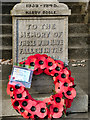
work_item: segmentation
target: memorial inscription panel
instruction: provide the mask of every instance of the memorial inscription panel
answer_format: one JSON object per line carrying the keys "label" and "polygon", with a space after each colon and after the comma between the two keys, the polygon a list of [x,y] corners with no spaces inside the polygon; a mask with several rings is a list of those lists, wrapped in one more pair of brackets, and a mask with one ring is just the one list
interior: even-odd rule
{"label": "memorial inscription panel", "polygon": [[56,18],[50,19],[52,18],[44,19],[29,19],[31,18],[17,19],[16,22],[16,40],[14,46],[15,49],[16,47],[16,53],[14,55],[16,59],[15,63],[16,62],[19,62],[24,60],[29,56],[38,53],[42,54],[46,54],[50,56],[55,59],[60,59],[64,61],[67,61],[67,48],[69,47],[65,47],[68,45],[68,42],[66,38],[67,24],[67,19],[63,17],[64,18]]}

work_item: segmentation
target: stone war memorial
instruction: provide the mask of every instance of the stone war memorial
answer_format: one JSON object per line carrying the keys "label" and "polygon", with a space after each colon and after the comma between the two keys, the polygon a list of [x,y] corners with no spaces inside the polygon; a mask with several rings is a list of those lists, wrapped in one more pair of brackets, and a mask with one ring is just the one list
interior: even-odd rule
{"label": "stone war memorial", "polygon": [[65,4],[60,4],[56,1],[55,0],[53,1],[42,1],[38,2],[32,1],[23,1],[19,4],[15,6],[11,13],[13,17],[13,49],[14,49],[13,53],[14,61],[12,62],[19,62],[23,60],[29,56],[30,55],[38,53],[43,54],[43,53],[49,55],[55,59],[60,59],[65,62],[67,63],[68,61],[68,15],[72,14],[71,13],[71,12]]}
{"label": "stone war memorial", "polygon": [[[18,63],[25,60],[28,56],[33,55],[38,53],[42,54],[46,54],[54,59],[59,60],[61,60],[67,64],[68,64],[68,18],[70,14],[71,16],[71,11],[68,7],[68,6],[62,3],[60,3],[56,0],[22,0],[21,3],[15,5],[11,12],[12,19],[13,25],[13,63]],[[34,98],[43,100],[46,96],[46,98],[51,95],[49,94],[52,92],[53,86],[52,78],[49,76],[42,74],[38,76],[34,76],[32,82],[32,86],[30,91],[34,97]],[[72,105],[72,106],[68,111],[73,113],[74,112],[87,112],[88,110],[88,97],[79,86],[76,87],[77,95]]]}

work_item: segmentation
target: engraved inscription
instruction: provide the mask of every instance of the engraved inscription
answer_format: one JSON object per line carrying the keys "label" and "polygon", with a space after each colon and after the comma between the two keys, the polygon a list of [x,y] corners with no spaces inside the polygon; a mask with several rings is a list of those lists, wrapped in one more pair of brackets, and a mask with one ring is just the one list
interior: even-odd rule
{"label": "engraved inscription", "polygon": [[29,55],[38,53],[43,54],[43,53],[49,55],[55,59],[60,59],[63,54],[64,49],[63,45],[64,47],[64,20],[62,19],[58,20],[18,20],[18,42],[19,40],[18,45],[18,60],[21,61],[27,58]]}
{"label": "engraved inscription", "polygon": [[40,14],[44,14],[42,15],[47,14],[57,14],[57,12],[55,11],[26,11],[26,14],[38,14],[36,15]]}
{"label": "engraved inscription", "polygon": [[[27,10],[25,11],[25,14],[30,14],[30,15],[33,15],[34,14],[34,15],[40,15],[40,14],[43,14],[43,15],[49,15],[52,14],[53,15],[57,14],[57,10],[55,10],[57,8],[59,7],[58,4],[54,4],[54,3],[50,4],[48,3],[48,4],[44,4],[44,3],[43,4],[42,3],[36,4],[36,3],[25,4],[25,6]],[[43,9],[45,9],[44,11]],[[41,8],[39,9],[39,8]],[[40,10],[40,9],[42,9]],[[46,9],[48,9],[46,10]],[[51,9],[52,9],[52,10]],[[54,10],[53,10],[54,9]]]}
{"label": "engraved inscription", "polygon": [[26,4],[26,8],[36,8],[40,7],[41,8],[50,8],[54,7],[55,8],[60,7],[56,4],[39,4],[41,3],[37,4],[33,3],[35,4]]}

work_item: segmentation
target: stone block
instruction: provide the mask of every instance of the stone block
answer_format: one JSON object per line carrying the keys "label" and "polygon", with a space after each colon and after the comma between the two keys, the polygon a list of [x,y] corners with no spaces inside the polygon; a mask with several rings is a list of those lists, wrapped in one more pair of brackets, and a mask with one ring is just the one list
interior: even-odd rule
{"label": "stone block", "polygon": [[2,16],[2,24],[11,24],[12,23],[12,19],[10,15],[8,14],[4,14],[6,15],[3,14],[1,15],[0,16],[1,18]]}
{"label": "stone block", "polygon": [[89,29],[88,24],[84,24],[80,23],[81,24],[73,23],[75,24],[70,24],[69,27],[69,33],[83,33],[81,34],[85,33],[89,33]]}
{"label": "stone block", "polygon": [[69,23],[84,23],[85,21],[85,15],[77,14],[72,14],[69,18]]}
{"label": "stone block", "polygon": [[5,37],[3,34],[2,38],[0,36],[0,41],[2,39],[2,45],[5,46],[12,46],[12,37],[7,35]]}
{"label": "stone block", "polygon": [[12,26],[8,24],[9,25],[0,25],[0,28],[2,28],[2,33],[0,33],[1,34],[7,34],[7,35],[12,33]]}
{"label": "stone block", "polygon": [[12,50],[8,49],[6,50],[0,50],[2,53],[2,58],[7,59],[12,59]]}
{"label": "stone block", "polygon": [[[86,94],[85,93],[81,88],[77,87],[76,88],[77,94],[76,99],[75,97],[73,104],[72,102],[72,107],[69,109],[68,110],[69,113],[74,113],[83,112],[81,113],[85,112],[88,112],[88,95]],[[21,115],[17,113],[13,108],[11,104],[11,103],[10,99],[4,99],[2,103],[2,115],[0,112],[0,116],[14,116]],[[32,94],[33,98],[37,99],[38,100],[44,100],[46,98],[50,96],[50,94]],[[0,103],[1,105],[1,100]]]}
{"label": "stone block", "polygon": [[[16,63],[16,62],[19,63],[19,62],[24,60],[29,56],[33,54],[39,53],[42,54],[46,54],[50,56],[55,59],[60,59],[66,63],[67,65],[68,63],[68,15],[70,15],[72,10],[68,9],[68,6],[62,3],[59,3],[55,0],[50,3],[49,3],[50,1],[49,0],[46,4],[44,0],[38,0],[39,1],[35,2],[37,0],[32,1],[26,1],[23,0],[22,3],[15,5],[11,12],[11,14],[13,18],[13,62]],[[32,17],[29,17],[30,16]],[[36,17],[33,17],[34,16]]]}
{"label": "stone block", "polygon": [[78,85],[76,88],[77,93],[76,97],[73,102],[71,108],[67,108],[69,109],[67,111],[71,113],[80,112],[88,112],[88,96]]}

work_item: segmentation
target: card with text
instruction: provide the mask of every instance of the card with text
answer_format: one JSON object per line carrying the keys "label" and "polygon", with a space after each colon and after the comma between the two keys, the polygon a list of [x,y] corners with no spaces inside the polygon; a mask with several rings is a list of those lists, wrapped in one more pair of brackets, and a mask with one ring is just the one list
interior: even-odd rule
{"label": "card with text", "polygon": [[26,68],[15,66],[14,65],[12,72],[10,81],[12,82],[13,81],[21,82],[26,88],[30,88],[31,86],[32,79],[33,71],[33,70]]}

